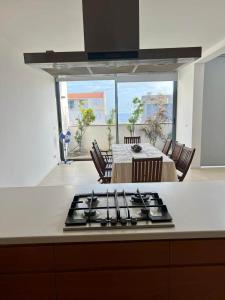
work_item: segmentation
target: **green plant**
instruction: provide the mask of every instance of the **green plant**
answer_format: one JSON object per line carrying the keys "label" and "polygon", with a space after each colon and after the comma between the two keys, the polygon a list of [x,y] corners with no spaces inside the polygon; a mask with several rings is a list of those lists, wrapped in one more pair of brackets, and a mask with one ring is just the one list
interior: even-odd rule
{"label": "green plant", "polygon": [[81,100],[79,106],[80,113],[80,117],[79,117],[76,119],[78,124],[77,126],[78,128],[75,134],[75,139],[78,145],[79,149],[80,152],[81,150],[82,144],[82,140],[85,133],[89,125],[90,126],[95,120],[95,116],[92,108],[86,108],[85,109],[84,104]]}
{"label": "green plant", "polygon": [[111,149],[112,141],[113,137],[112,132],[112,125],[115,124],[115,109],[112,109],[110,112],[108,119],[106,120],[107,128],[107,136],[108,140],[109,152]]}
{"label": "green plant", "polygon": [[158,109],[153,116],[148,119],[145,123],[145,125],[142,129],[146,136],[149,140],[149,142],[155,146],[157,139],[159,138],[163,140],[166,138],[163,132],[162,123],[167,121],[168,119],[166,110],[164,105],[160,104],[158,105]]}
{"label": "green plant", "polygon": [[144,110],[144,105],[142,100],[137,97],[135,98],[134,98],[132,102],[133,104],[133,110],[129,119],[128,118],[129,125],[128,123],[127,128],[129,131],[131,136],[134,136],[135,126],[135,125],[140,117]]}

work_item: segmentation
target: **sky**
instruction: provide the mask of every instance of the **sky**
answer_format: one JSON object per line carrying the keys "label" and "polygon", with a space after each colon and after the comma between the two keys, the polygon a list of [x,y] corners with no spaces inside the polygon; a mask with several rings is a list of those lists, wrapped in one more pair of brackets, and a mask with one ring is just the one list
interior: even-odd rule
{"label": "sky", "polygon": [[[129,114],[132,108],[132,102],[133,98],[137,97],[141,98],[144,95],[150,93],[154,95],[161,94],[159,93],[166,94],[173,94],[173,81],[163,81],[159,82],[155,81],[153,82],[128,82],[118,83],[118,107],[119,113],[124,114]],[[114,80],[94,80],[92,81],[79,81],[67,82],[68,93],[96,92],[105,92],[106,104],[108,113],[111,109],[115,107],[115,91]]]}

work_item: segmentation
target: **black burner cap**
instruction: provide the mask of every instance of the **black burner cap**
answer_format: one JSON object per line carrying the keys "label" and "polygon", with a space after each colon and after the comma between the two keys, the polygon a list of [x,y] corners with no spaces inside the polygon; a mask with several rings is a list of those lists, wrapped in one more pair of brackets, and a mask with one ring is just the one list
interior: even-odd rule
{"label": "black burner cap", "polygon": [[141,213],[147,215],[148,215],[150,210],[149,209],[149,208],[144,207],[142,208],[141,209]]}
{"label": "black burner cap", "polygon": [[88,217],[92,217],[96,215],[96,210],[85,210],[84,213],[85,216]]}
{"label": "black burner cap", "polygon": [[127,226],[127,220],[125,218],[121,218],[120,221],[121,225],[125,226],[126,224]]}
{"label": "black burner cap", "polygon": [[131,223],[132,225],[136,225],[137,223],[137,219],[132,217],[131,219]]}
{"label": "black burner cap", "polygon": [[111,219],[110,223],[111,223],[112,226],[115,226],[117,224],[117,220],[115,219]]}
{"label": "black burner cap", "polygon": [[[145,202],[149,200],[149,196],[144,195],[140,195],[143,197],[141,198],[139,194],[135,194],[135,195],[131,197],[131,200],[135,203],[142,203],[144,201],[145,201]],[[142,200],[143,198],[143,201]]]}
{"label": "black burner cap", "polygon": [[101,222],[101,226],[106,226],[107,224],[107,220],[106,219],[102,219]]}

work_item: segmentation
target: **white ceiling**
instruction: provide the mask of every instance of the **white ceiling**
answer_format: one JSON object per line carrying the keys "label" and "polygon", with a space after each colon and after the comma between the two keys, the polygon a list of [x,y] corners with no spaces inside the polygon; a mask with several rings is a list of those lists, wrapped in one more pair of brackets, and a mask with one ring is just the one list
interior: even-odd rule
{"label": "white ceiling", "polygon": [[[0,0],[0,35],[2,34],[18,47],[25,52],[38,52],[47,50],[64,51],[80,51],[84,50],[82,10],[82,0]],[[147,48],[177,47],[192,46],[203,46],[204,51],[221,40],[225,39],[225,0],[140,0],[140,48]]]}

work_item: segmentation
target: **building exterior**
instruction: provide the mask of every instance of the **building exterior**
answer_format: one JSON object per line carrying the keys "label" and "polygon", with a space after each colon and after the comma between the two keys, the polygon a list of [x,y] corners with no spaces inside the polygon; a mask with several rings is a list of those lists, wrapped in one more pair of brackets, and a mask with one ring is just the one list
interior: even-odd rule
{"label": "building exterior", "polygon": [[166,107],[168,121],[172,121],[173,107],[173,99],[172,95],[160,95],[162,94],[154,95],[153,95],[149,93],[146,95],[142,96],[141,100],[143,101],[144,105],[144,111],[142,117],[142,122],[144,122],[149,118],[153,116],[157,110],[159,105],[162,105]]}
{"label": "building exterior", "polygon": [[105,124],[106,115],[105,94],[104,92],[94,92],[92,93],[69,93],[67,94],[68,102],[69,118],[70,126],[76,125],[77,121],[75,120],[80,116],[80,112],[79,107],[81,103],[83,104],[85,108],[92,108],[95,116],[95,119],[94,124]]}

